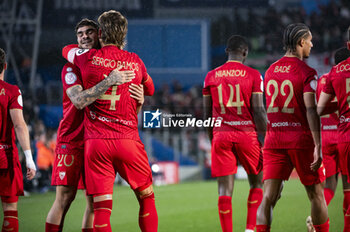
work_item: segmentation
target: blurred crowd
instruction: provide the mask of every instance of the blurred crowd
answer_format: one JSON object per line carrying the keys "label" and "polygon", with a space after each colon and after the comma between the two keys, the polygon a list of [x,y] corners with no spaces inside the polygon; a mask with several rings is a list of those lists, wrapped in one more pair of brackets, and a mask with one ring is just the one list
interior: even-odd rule
{"label": "blurred crowd", "polygon": [[279,11],[273,7],[267,8],[265,13],[258,9],[250,8],[244,13],[238,9],[234,9],[233,20],[225,16],[212,23],[212,46],[216,46],[225,45],[228,37],[233,34],[240,34],[246,36],[250,39],[251,47],[252,51],[257,52],[270,53],[281,52],[282,47],[282,36],[284,28],[289,24],[295,22],[302,22],[309,26],[313,35],[314,52],[319,52],[330,51],[338,48],[344,46],[344,42],[347,38],[345,33],[350,19],[349,3],[346,1],[330,1],[330,3],[325,5],[318,5],[318,9],[312,12],[306,13],[305,9],[301,7],[288,7]]}

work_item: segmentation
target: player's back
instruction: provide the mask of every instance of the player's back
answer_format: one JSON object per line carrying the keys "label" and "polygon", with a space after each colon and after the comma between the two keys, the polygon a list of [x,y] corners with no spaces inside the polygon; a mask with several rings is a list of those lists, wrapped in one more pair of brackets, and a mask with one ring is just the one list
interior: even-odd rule
{"label": "player's back", "polygon": [[278,149],[292,149],[305,148],[313,146],[313,141],[306,115],[306,108],[304,102],[304,93],[314,93],[317,83],[315,79],[317,74],[315,70],[309,67],[307,64],[295,57],[284,57],[279,60],[270,66],[266,72],[264,81],[267,110],[268,123],[267,126],[267,133],[265,141],[265,148]]}
{"label": "player's back", "polygon": [[212,100],[212,116],[216,118],[221,118],[222,122],[221,127],[214,127],[213,133],[214,139],[227,140],[235,142],[243,142],[247,141],[247,136],[256,138],[256,130],[253,118],[251,104],[251,98],[253,93],[262,94],[262,81],[260,73],[256,70],[235,61],[228,61],[223,65],[209,72],[206,78],[203,93],[205,95],[210,93]]}
{"label": "player's back", "polygon": [[64,143],[73,143],[78,146],[83,146],[84,132],[83,124],[84,116],[84,111],[77,109],[71,101],[66,92],[67,89],[76,85],[82,85],[80,70],[74,65],[70,63],[66,63],[62,70],[61,77],[63,88],[63,116],[60,122],[57,134],[57,143],[63,142]]}
{"label": "player's back", "polygon": [[[339,121],[338,112],[326,115],[320,117],[321,125],[322,146],[327,146],[331,144],[337,144],[338,136],[337,130],[337,126]],[[318,102],[318,100],[323,89],[326,83],[326,81],[330,73],[326,73],[319,78],[316,91],[316,98]],[[332,101],[336,101],[336,96],[334,100]]]}
{"label": "player's back", "polygon": [[86,111],[86,118],[87,122],[85,125],[86,138],[121,138],[138,139],[137,122],[137,116],[136,112],[137,102],[130,97],[129,87],[130,83],[139,84],[147,78],[147,71],[141,59],[136,54],[121,50],[115,46],[110,45],[98,50],[93,49],[85,53],[83,50],[82,54],[75,57],[74,62],[80,69],[82,74],[83,88],[87,89],[92,87],[102,80],[115,68],[122,66],[121,71],[126,70],[131,70],[135,72],[136,76],[132,82],[117,86],[112,86],[98,99],[92,104],[87,107]]}
{"label": "player's back", "polygon": [[327,91],[328,85],[332,85],[333,93],[337,98],[338,102],[339,118],[339,125],[338,123],[339,131],[339,142],[350,142],[350,111],[349,107],[350,103],[350,58],[346,59],[348,60],[343,61],[337,65],[333,67],[331,71],[327,80],[326,87],[325,85],[324,90],[327,94],[331,91]]}
{"label": "player's back", "polygon": [[13,149],[16,149],[15,144],[15,136],[13,124],[11,119],[9,110],[15,108],[22,109],[22,97],[19,89],[17,86],[9,84],[1,80],[0,81],[0,148],[2,149],[0,150],[10,148],[6,146],[12,146]]}

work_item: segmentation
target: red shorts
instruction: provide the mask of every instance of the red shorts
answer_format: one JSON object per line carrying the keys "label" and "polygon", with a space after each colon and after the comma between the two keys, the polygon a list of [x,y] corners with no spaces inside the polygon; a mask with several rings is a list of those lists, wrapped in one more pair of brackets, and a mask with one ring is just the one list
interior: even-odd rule
{"label": "red shorts", "polygon": [[314,148],[310,148],[306,149],[263,149],[263,180],[272,179],[277,179],[288,180],[291,173],[295,166],[295,168],[303,185],[311,185],[320,183],[325,180],[325,170],[323,165],[315,172],[310,169],[310,166],[313,161]]}
{"label": "red shorts", "polygon": [[350,142],[346,143],[339,143],[338,146],[339,156],[339,160],[340,168],[342,175],[347,175],[349,184],[350,182]]}
{"label": "red shorts", "polygon": [[148,187],[152,184],[152,175],[147,155],[142,142],[128,139],[89,139],[85,141],[85,161],[87,195],[108,194],[113,193],[113,188],[117,171],[122,178],[128,182],[132,189],[140,191]]}
{"label": "red shorts", "polygon": [[331,144],[333,145],[326,146],[322,146],[323,162],[326,172],[326,178],[327,178],[336,174],[340,171],[339,162],[339,153],[337,144]]}
{"label": "red shorts", "polygon": [[248,174],[258,174],[262,169],[262,158],[261,147],[258,141],[254,143],[250,144],[242,143],[236,143],[232,142],[224,141],[213,140],[211,153],[212,155],[212,164],[211,169],[212,173],[212,177],[215,177],[231,175],[237,173],[237,167],[238,165],[237,160],[242,165]]}
{"label": "red shorts", "polygon": [[59,143],[56,147],[56,153],[55,160],[52,172],[52,180],[51,184],[55,186],[74,186],[80,189],[84,189],[85,187],[83,179],[84,179],[84,150],[83,148],[64,143]]}
{"label": "red shorts", "polygon": [[20,163],[18,159],[18,154],[16,149],[16,151],[10,150],[12,151],[1,152],[1,159],[2,161],[7,160],[6,167],[8,168],[0,168],[0,196],[20,196],[24,195],[23,190],[23,176],[21,167]]}

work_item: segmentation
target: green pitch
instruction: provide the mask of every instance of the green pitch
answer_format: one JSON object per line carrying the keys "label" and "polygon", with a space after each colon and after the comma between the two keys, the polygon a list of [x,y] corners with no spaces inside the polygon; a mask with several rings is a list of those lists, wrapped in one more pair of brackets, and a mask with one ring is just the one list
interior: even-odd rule
{"label": "green pitch", "polygon": [[[155,187],[156,204],[159,218],[159,232],[216,232],[221,231],[217,209],[217,186],[215,181],[207,182],[192,182],[175,185]],[[272,232],[299,232],[306,231],[305,220],[310,211],[310,205],[307,199],[306,192],[298,180],[289,180],[285,185],[281,198],[274,211],[274,218],[272,226]],[[44,231],[46,216],[54,200],[55,193],[48,193],[46,194],[33,194],[29,197],[21,197],[19,203],[20,231],[25,232],[39,232]],[[130,232],[139,231],[138,222],[138,203],[132,191],[127,187],[116,186],[114,194],[114,201],[113,210],[111,218],[111,224],[114,231]],[[233,199],[233,221],[234,231],[243,232],[245,228],[246,214],[246,201],[248,193],[248,181],[236,181]],[[85,205],[85,198],[83,192],[79,191],[76,198],[67,214],[64,229],[65,232],[77,232],[81,231],[81,221]],[[335,232],[342,231],[343,226],[342,203],[343,197],[340,182],[334,198],[329,207],[329,214],[331,222],[330,231]],[[2,219],[2,213],[0,219],[2,223]]]}

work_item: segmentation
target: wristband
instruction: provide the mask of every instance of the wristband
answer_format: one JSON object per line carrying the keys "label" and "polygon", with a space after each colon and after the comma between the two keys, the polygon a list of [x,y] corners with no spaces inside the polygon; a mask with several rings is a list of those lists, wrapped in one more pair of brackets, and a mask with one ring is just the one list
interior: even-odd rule
{"label": "wristband", "polygon": [[26,158],[26,167],[31,169],[36,170],[36,168],[32,157],[32,153],[31,150],[26,150],[25,149],[24,154]]}

